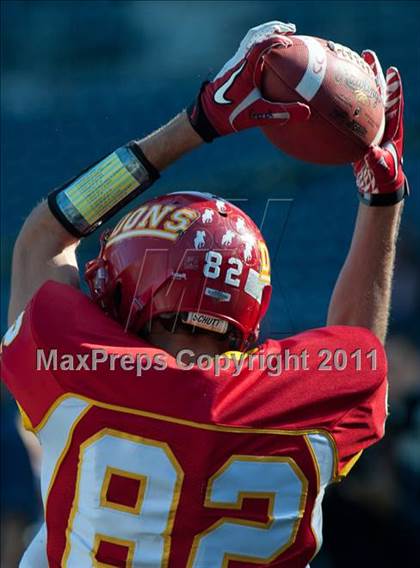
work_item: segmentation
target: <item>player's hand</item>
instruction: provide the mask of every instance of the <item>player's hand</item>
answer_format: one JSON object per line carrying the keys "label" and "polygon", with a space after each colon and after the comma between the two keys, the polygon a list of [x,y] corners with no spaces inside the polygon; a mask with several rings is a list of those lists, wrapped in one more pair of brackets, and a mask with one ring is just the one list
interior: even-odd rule
{"label": "player's hand", "polygon": [[287,48],[291,43],[287,36],[296,32],[295,24],[272,21],[250,29],[242,40],[236,53],[223,67],[213,80],[203,83],[197,98],[187,111],[191,124],[204,141],[211,142],[214,138],[249,128],[277,124],[282,125],[293,120],[303,121],[310,117],[310,110],[308,106],[299,102],[291,103],[271,102],[263,98],[260,89],[261,83],[263,54],[274,46],[279,44]]}
{"label": "player's hand", "polygon": [[395,67],[391,67],[387,70],[385,79],[379,60],[373,51],[367,50],[362,55],[364,59],[370,66],[375,74],[377,85],[383,99],[385,107],[385,127],[381,145],[372,145],[362,159],[353,164],[354,173],[361,201],[369,205],[379,206],[384,205],[394,205],[403,199],[409,192],[407,182],[403,170],[403,116],[404,104],[402,83],[399,72]]}

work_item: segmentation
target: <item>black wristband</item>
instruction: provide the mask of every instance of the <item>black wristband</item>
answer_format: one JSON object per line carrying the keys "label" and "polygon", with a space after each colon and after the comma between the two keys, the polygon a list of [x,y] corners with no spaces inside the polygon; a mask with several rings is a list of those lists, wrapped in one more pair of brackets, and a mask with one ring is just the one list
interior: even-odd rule
{"label": "black wristband", "polygon": [[160,173],[150,161],[146,157],[140,146],[139,141],[132,140],[134,141],[129,142],[126,146],[131,149],[140,162],[146,167],[151,183],[154,183],[160,177]]}
{"label": "black wristband", "polygon": [[209,81],[207,81],[202,83],[200,90],[196,99],[193,103],[191,103],[187,109],[187,114],[190,124],[197,133],[205,142],[210,143],[216,138],[220,136],[208,119],[204,111],[201,100],[201,95]]}
{"label": "black wristband", "polygon": [[48,203],[51,212],[67,231],[76,237],[80,238],[88,235],[138,195],[144,192],[160,177],[158,170],[147,160],[137,141],[132,141],[84,170],[77,176],[49,194]]}
{"label": "black wristband", "polygon": [[368,193],[365,194],[359,191],[359,200],[365,205],[371,207],[382,207],[391,206],[396,204],[405,199],[406,196],[409,195],[409,188],[408,183],[405,177],[404,183],[399,189],[393,192],[380,194]]}

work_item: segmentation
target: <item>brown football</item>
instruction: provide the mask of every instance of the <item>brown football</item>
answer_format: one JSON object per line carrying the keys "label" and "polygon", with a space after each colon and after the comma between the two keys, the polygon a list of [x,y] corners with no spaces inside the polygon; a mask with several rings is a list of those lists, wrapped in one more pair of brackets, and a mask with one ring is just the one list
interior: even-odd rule
{"label": "brown football", "polygon": [[380,142],[384,129],[384,106],[376,85],[373,72],[367,63],[357,54],[348,48],[334,42],[310,36],[291,36],[291,46],[277,45],[264,55],[261,90],[264,97],[269,100],[283,102],[299,101],[308,104],[311,109],[311,117],[307,122],[291,123],[285,126],[271,126],[263,127],[263,131],[272,143],[288,154],[304,161],[323,164],[337,164],[353,162],[361,158],[370,144]]}

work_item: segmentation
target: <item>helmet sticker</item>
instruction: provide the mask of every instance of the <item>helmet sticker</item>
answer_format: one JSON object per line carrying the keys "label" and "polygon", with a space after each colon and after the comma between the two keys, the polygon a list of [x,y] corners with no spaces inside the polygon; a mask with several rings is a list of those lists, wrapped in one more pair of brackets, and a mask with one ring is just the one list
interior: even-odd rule
{"label": "helmet sticker", "polygon": [[187,320],[183,320],[183,323],[187,323],[207,330],[217,332],[223,334],[227,332],[228,326],[228,322],[219,318],[205,314],[202,314],[198,312],[188,312]]}
{"label": "helmet sticker", "polygon": [[211,223],[213,220],[213,218],[215,211],[211,209],[208,208],[207,207],[202,215],[202,219],[203,223]]}
{"label": "helmet sticker", "polygon": [[260,266],[260,279],[266,283],[270,284],[271,274],[270,261],[269,252],[265,242],[259,240],[258,245],[260,252],[261,257]]}
{"label": "helmet sticker", "polygon": [[239,217],[237,220],[236,225],[236,230],[240,232],[241,231],[245,229],[245,222],[243,218]]}
{"label": "helmet sticker", "polygon": [[222,246],[225,245],[231,245],[234,237],[235,236],[234,232],[228,229],[224,234],[222,237],[222,241],[221,242]]}
{"label": "helmet sticker", "polygon": [[244,260],[247,261],[251,260],[252,256],[252,243],[248,241],[246,243],[245,241],[244,254]]}
{"label": "helmet sticker", "polygon": [[244,250],[243,252],[244,256],[244,260],[247,262],[251,260],[252,258],[252,251],[254,247],[255,243],[255,237],[251,233],[247,233],[242,236],[242,237],[244,244]]}
{"label": "helmet sticker", "polygon": [[227,292],[225,292],[208,287],[206,287],[205,290],[204,294],[207,296],[211,297],[221,302],[229,302],[231,299],[231,294]]}
{"label": "helmet sticker", "polygon": [[195,249],[199,249],[204,247],[205,245],[205,238],[206,234],[205,231],[201,230],[197,230],[196,233],[194,240],[194,245]]}
{"label": "helmet sticker", "polygon": [[130,213],[119,222],[111,234],[106,244],[106,246],[124,239],[139,236],[159,237],[168,240],[174,241],[201,215],[196,211],[187,207],[175,209],[174,205],[151,204],[146,204]]}
{"label": "helmet sticker", "polygon": [[259,303],[261,303],[262,294],[265,284],[260,278],[258,272],[250,268],[248,273],[247,282],[246,280],[244,291],[249,295],[255,299]]}

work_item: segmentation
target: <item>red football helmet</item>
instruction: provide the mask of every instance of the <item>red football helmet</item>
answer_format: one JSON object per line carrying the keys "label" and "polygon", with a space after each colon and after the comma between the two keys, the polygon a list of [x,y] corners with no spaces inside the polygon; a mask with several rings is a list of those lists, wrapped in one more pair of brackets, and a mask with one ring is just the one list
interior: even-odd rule
{"label": "red football helmet", "polygon": [[259,324],[267,309],[271,295],[269,254],[264,240],[258,228],[246,214],[234,205],[211,194],[195,192],[176,192],[149,200],[122,218],[113,231],[103,236],[101,250],[97,258],[87,263],[85,276],[94,299],[127,330],[138,334],[156,317],[167,318],[175,316],[183,323],[223,334],[233,328],[239,332],[239,347],[243,348],[258,337]]}

